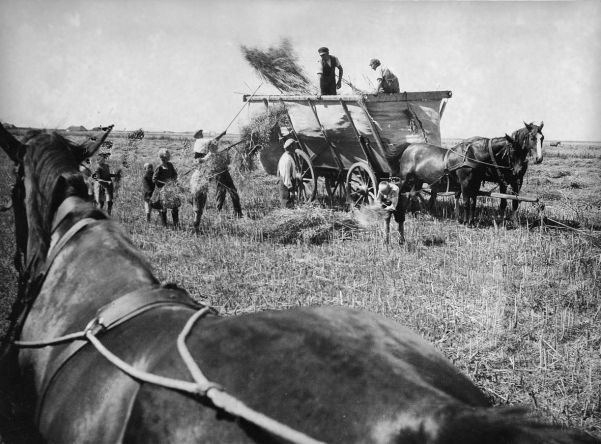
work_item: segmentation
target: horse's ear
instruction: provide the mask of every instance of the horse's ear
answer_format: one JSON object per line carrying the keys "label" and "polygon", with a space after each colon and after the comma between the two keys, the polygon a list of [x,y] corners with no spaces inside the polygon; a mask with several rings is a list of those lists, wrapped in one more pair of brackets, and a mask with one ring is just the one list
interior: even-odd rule
{"label": "horse's ear", "polygon": [[106,128],[106,130],[101,137],[87,140],[79,146],[81,153],[74,153],[80,162],[87,158],[88,158],[95,154],[95,153],[106,139],[111,131],[115,125],[111,125]]}
{"label": "horse's ear", "polygon": [[523,122],[526,128],[530,131],[532,130],[532,123],[529,124],[524,121]]}
{"label": "horse's ear", "polygon": [[542,131],[543,125],[544,127],[544,123],[542,120],[539,126],[539,132]]}
{"label": "horse's ear", "polygon": [[507,134],[505,134],[505,137],[507,141],[511,144],[513,144],[515,141],[512,137]]}
{"label": "horse's ear", "polygon": [[19,160],[19,151],[25,149],[25,145],[20,142],[11,134],[5,129],[0,122],[0,144],[11,160],[16,164]]}

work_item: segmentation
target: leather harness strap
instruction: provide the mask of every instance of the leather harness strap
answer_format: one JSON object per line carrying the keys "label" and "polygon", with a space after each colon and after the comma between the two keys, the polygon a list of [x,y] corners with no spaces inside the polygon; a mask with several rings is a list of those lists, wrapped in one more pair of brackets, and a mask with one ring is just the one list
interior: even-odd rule
{"label": "leather harness strap", "polygon": [[492,139],[488,139],[487,147],[488,149],[489,154],[491,158],[491,161],[494,167],[497,174],[498,179],[506,185],[507,185],[502,175],[501,174],[500,168],[496,161],[496,159],[494,153],[492,149]]}
{"label": "leather harness strap", "polygon": [[[95,323],[104,331],[111,329],[143,313],[155,308],[163,306],[178,306],[187,307],[193,310],[198,310],[204,306],[195,301],[185,290],[177,288],[173,289],[160,286],[154,287],[144,287],[124,295],[100,308],[95,317],[88,325]],[[54,379],[67,362],[80,350],[87,344],[87,340],[77,340],[69,343],[52,362],[47,371],[43,380],[36,410],[36,417],[39,424],[39,417],[45,397]]]}
{"label": "leather harness strap", "polygon": [[[142,313],[160,306],[185,306],[197,311],[201,306],[185,290],[177,288],[168,288],[161,286],[154,285],[141,288],[126,294],[100,308],[95,317],[88,325],[94,323],[102,330],[107,330],[113,328]],[[62,223],[81,201],[79,197],[68,197],[62,202],[57,210],[53,219],[51,241],[44,266],[40,273],[40,287],[56,258],[70,240],[78,233],[94,224],[102,223],[108,219],[83,218],[76,222],[62,234],[59,229]],[[54,379],[67,362],[83,347],[88,343],[84,340],[74,340],[68,344],[50,364],[43,379],[36,409],[36,418],[39,423],[39,416],[46,394]]]}

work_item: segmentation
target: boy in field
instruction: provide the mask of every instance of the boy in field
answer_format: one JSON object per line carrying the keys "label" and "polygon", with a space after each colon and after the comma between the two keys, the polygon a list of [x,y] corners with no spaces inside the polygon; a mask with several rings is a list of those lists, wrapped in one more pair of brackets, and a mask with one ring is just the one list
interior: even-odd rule
{"label": "boy in field", "polygon": [[98,154],[98,161],[97,166],[92,176],[94,183],[94,193],[95,205],[100,208],[103,208],[106,200],[108,214],[111,215],[113,204],[113,185],[112,178],[113,176],[110,172],[110,168],[107,162],[107,159],[111,154],[106,152],[102,152]]}
{"label": "boy in field", "polygon": [[[170,152],[166,149],[161,149],[159,152],[160,163],[154,171],[152,179],[157,189],[163,188],[167,183],[169,181],[177,181],[178,175],[176,169],[170,161]],[[161,216],[163,226],[167,226],[167,209],[164,202],[161,200],[158,205],[159,205]],[[171,213],[174,227],[179,227],[179,209],[176,205],[171,208]]]}
{"label": "boy in field", "polygon": [[142,180],[142,186],[144,205],[147,223],[151,221],[151,213],[152,209],[151,202],[152,197],[155,187],[153,180],[153,167],[152,163],[144,163],[144,174]]}

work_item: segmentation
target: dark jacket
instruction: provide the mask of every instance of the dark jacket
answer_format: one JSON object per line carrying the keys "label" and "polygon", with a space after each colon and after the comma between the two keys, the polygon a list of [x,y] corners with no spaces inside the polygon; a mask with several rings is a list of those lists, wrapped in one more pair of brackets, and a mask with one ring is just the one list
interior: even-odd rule
{"label": "dark jacket", "polygon": [[142,183],[143,197],[145,201],[150,201],[155,188],[155,184],[153,181],[153,171],[147,171],[142,179]]}
{"label": "dark jacket", "polygon": [[161,188],[163,187],[165,182],[169,180],[177,180],[177,173],[172,163],[170,162],[166,162],[166,167],[162,164],[157,167],[154,172],[152,180],[156,187]]}
{"label": "dark jacket", "polygon": [[337,95],[336,85],[336,81],[335,70],[339,63],[338,59],[334,56],[330,55],[331,61],[331,66],[326,62],[322,60],[322,74],[320,78],[320,85],[321,95]]}

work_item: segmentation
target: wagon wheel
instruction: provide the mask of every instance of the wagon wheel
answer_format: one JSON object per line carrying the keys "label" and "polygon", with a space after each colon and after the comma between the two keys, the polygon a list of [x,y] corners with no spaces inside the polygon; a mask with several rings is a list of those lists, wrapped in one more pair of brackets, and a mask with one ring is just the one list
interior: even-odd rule
{"label": "wagon wheel", "polygon": [[314,200],[317,188],[317,179],[312,162],[308,155],[303,151],[297,148],[295,151],[298,170],[300,171],[300,176],[298,186],[298,200],[302,202],[306,202]]}
{"label": "wagon wheel", "polygon": [[349,168],[346,181],[347,194],[349,204],[353,207],[359,207],[366,204],[370,204],[375,201],[377,189],[377,181],[374,173],[367,163],[363,162],[357,162]]}

